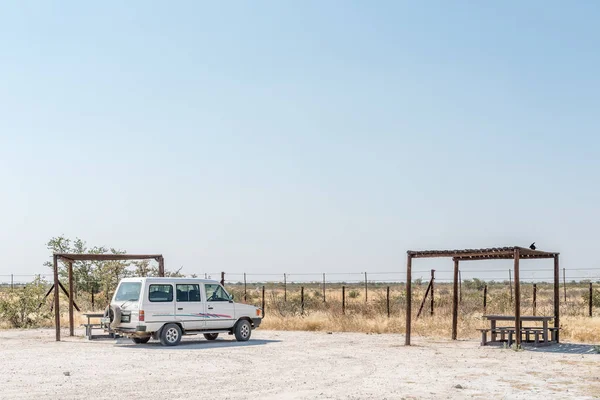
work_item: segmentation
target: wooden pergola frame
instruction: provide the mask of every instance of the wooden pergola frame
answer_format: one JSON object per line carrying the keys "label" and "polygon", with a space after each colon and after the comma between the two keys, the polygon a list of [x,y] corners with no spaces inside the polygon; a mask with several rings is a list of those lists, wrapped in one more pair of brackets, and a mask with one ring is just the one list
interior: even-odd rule
{"label": "wooden pergola frame", "polygon": [[[406,288],[407,292],[406,303],[406,328],[405,345],[410,345],[411,335],[411,302],[412,298],[411,285],[411,271],[413,258],[433,258],[448,257],[453,259],[454,263],[452,313],[453,311],[452,328],[452,339],[457,340],[458,302],[458,274],[460,261],[510,259],[514,259],[515,303],[515,327],[519,327],[521,314],[520,305],[520,294],[519,261],[523,259],[554,259],[554,326],[559,329],[559,253],[547,252],[520,247],[505,247],[501,248],[472,249],[458,250],[447,250],[407,251],[407,275]],[[516,339],[517,346],[521,344],[521,335],[517,334]],[[559,340],[559,332],[557,329],[556,336],[557,343]]]}
{"label": "wooden pergola frame", "polygon": [[159,264],[159,276],[164,276],[164,257],[160,254],[151,255],[145,254],[82,254],[54,253],[53,258],[54,288],[54,301],[55,319],[56,341],[60,341],[61,336],[60,331],[59,291],[58,266],[58,260],[61,259],[67,263],[68,267],[68,274],[69,286],[68,290],[69,304],[69,327],[70,329],[69,336],[74,336],[74,317],[73,310],[74,306],[73,291],[73,261],[111,261],[132,260],[155,259]]}

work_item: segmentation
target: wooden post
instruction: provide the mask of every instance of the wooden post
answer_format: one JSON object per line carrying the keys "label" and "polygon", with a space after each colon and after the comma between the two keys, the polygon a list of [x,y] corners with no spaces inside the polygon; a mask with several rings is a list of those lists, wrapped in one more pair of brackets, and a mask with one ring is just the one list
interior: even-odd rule
{"label": "wooden post", "polygon": [[286,275],[284,272],[284,302],[287,302],[287,286]]}
{"label": "wooden post", "polygon": [[537,296],[537,286],[534,282],[533,287],[533,316],[536,316],[537,300],[536,302]]}
{"label": "wooden post", "polygon": [[434,284],[435,274],[435,270],[432,269],[431,272],[431,290],[430,315],[433,316],[434,314]]}
{"label": "wooden post", "polygon": [[244,302],[247,302],[247,288],[246,277],[246,273],[244,273]]}
{"label": "wooden post", "polygon": [[164,262],[164,258],[161,256],[158,261],[159,265],[159,277],[164,277],[165,275]]}
{"label": "wooden post", "polygon": [[91,303],[92,311],[94,311],[94,299],[95,285],[92,286],[91,295]]}
{"label": "wooden post", "polygon": [[324,272],[323,274],[323,301],[325,304],[326,300],[326,277]]}
{"label": "wooden post", "polygon": [[589,285],[589,317],[592,317],[593,305],[593,291],[592,282],[590,282]]}
{"label": "wooden post", "polygon": [[458,304],[458,286],[459,264],[459,260],[455,257],[454,262],[453,290],[452,316],[452,340],[457,340],[457,336]]}
{"label": "wooden post", "polygon": [[11,274],[11,285],[10,283],[11,290],[14,290],[14,276],[15,275]]}
{"label": "wooden post", "polygon": [[513,302],[513,298],[512,281],[512,272],[510,268],[509,270],[509,277],[510,295],[510,299],[511,305]]}
{"label": "wooden post", "polygon": [[428,285],[424,296],[420,305],[419,310],[417,314],[417,318],[421,317],[420,316],[424,305],[431,289],[432,288],[433,280],[430,280]]}
{"label": "wooden post", "polygon": [[302,285],[301,290],[301,315],[304,315],[304,288]]}
{"label": "wooden post", "polygon": [[520,252],[517,247],[514,251],[514,269],[515,291],[515,334],[516,332],[515,342],[518,348],[521,344],[521,325],[520,294],[520,277],[519,270]]}
{"label": "wooden post", "polygon": [[[557,253],[554,257],[554,328],[560,328],[560,315],[559,292],[559,256]],[[559,341],[559,330],[556,330],[556,336],[557,344]]]}
{"label": "wooden post", "polygon": [[263,284],[262,289],[262,313],[264,319],[265,313],[265,287]]}
{"label": "wooden post", "polygon": [[73,306],[74,302],[73,293],[73,265],[72,261],[68,261],[68,270],[69,292],[69,336],[74,336],[74,317]]}
{"label": "wooden post", "polygon": [[342,286],[342,313],[345,314],[345,286]]}
{"label": "wooden post", "polygon": [[205,279],[208,279],[207,274],[206,272],[205,275]]}
{"label": "wooden post", "polygon": [[462,280],[460,268],[458,272],[459,274],[459,303],[462,304]]}
{"label": "wooden post", "polygon": [[364,272],[365,286],[365,302],[367,302],[368,298],[368,294],[367,277],[367,272]]}
{"label": "wooden post", "polygon": [[387,286],[386,305],[387,303],[387,317],[390,318],[390,288],[391,287]]}
{"label": "wooden post", "polygon": [[486,283],[484,287],[483,302],[483,314],[486,315],[487,313],[487,285]]}
{"label": "wooden post", "polygon": [[408,253],[407,258],[407,268],[406,272],[407,276],[406,287],[406,318],[405,345],[409,346],[411,337],[411,304],[412,300],[411,285],[412,279],[411,275],[412,263],[412,255]]}
{"label": "wooden post", "polygon": [[221,272],[221,278],[220,282],[221,286],[224,286],[225,280],[225,272]]}
{"label": "wooden post", "polygon": [[59,302],[58,265],[57,255],[53,255],[53,262],[54,284],[54,302],[55,324],[55,329],[56,341],[61,341],[60,326],[60,319]]}
{"label": "wooden post", "polygon": [[563,281],[564,297],[564,301],[566,304],[567,300],[567,296],[566,281],[566,268],[563,268]]}

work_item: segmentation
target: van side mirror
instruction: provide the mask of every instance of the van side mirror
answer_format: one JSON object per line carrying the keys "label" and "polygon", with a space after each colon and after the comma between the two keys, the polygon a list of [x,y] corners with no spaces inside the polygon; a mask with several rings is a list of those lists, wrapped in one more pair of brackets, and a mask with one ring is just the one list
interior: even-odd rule
{"label": "van side mirror", "polygon": [[229,302],[233,302],[234,296],[233,294],[230,294]]}

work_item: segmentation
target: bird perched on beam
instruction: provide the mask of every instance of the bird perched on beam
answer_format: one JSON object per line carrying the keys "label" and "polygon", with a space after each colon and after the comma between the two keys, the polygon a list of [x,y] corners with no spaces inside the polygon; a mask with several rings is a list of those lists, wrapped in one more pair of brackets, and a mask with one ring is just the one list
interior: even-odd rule
{"label": "bird perched on beam", "polygon": [[532,250],[536,250],[535,242],[534,242],[528,247]]}

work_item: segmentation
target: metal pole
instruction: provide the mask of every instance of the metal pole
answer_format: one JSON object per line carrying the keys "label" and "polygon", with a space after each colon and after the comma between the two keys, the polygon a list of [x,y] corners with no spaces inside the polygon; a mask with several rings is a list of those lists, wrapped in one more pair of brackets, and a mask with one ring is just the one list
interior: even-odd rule
{"label": "metal pole", "polygon": [[342,286],[342,313],[345,314],[345,286]]}
{"label": "metal pole", "polygon": [[458,271],[459,275],[459,303],[463,304],[462,303],[462,281],[461,272],[460,270]]}
{"label": "metal pole", "polygon": [[326,277],[324,272],[323,274],[323,301],[325,304],[326,300]]}
{"label": "metal pole", "polygon": [[244,302],[248,301],[247,300],[247,286],[246,277],[246,273],[244,273]]}
{"label": "metal pole", "polygon": [[286,275],[284,272],[284,302],[287,302],[287,286]]}
{"label": "metal pole", "polygon": [[11,290],[14,290],[14,276],[15,275],[11,274]]}
{"label": "metal pole", "polygon": [[369,301],[368,300],[368,294],[367,277],[367,272],[364,272],[365,284],[365,302]]}
{"label": "metal pole", "polygon": [[262,289],[262,313],[264,319],[265,313],[265,287],[263,284]]}
{"label": "metal pole", "polygon": [[593,291],[592,282],[590,282],[589,285],[589,317],[592,317],[593,305]]}
{"label": "metal pole", "polygon": [[301,315],[304,315],[304,288],[302,285],[301,290]]}
{"label": "metal pole", "polygon": [[430,315],[433,316],[434,314],[434,284],[435,274],[435,270],[432,269],[431,272],[431,297],[430,308],[431,306]]}
{"label": "metal pole", "polygon": [[387,286],[386,305],[387,303],[387,317],[390,318],[390,288],[391,287]]}
{"label": "metal pole", "polygon": [[533,287],[533,314],[535,317],[535,313],[537,306],[537,286],[534,282]]}
{"label": "metal pole", "polygon": [[509,277],[510,295],[510,299],[511,305],[513,302],[513,298],[512,281],[512,272],[510,268],[509,270]]}
{"label": "metal pole", "polygon": [[484,287],[483,304],[483,314],[486,315],[487,313],[487,283]]}
{"label": "metal pole", "polygon": [[565,303],[567,302],[567,298],[566,281],[566,268],[563,268],[563,283],[564,295],[564,299]]}

